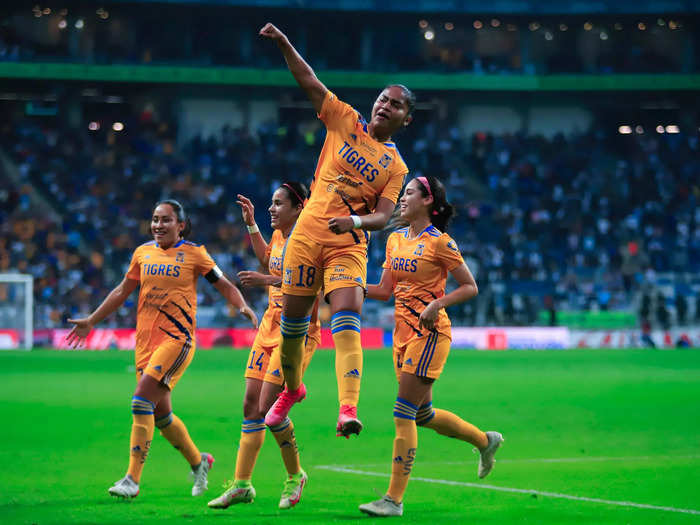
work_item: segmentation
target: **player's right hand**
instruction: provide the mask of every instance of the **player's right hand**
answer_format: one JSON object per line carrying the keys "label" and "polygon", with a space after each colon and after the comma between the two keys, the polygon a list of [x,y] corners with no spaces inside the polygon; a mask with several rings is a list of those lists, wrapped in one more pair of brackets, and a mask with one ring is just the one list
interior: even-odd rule
{"label": "player's right hand", "polygon": [[243,219],[247,226],[251,226],[255,225],[254,206],[252,202],[246,197],[240,194],[237,194],[237,199],[236,203],[241,207],[242,215]]}
{"label": "player's right hand", "polygon": [[258,321],[257,317],[255,313],[249,306],[246,305],[240,308],[239,313],[246,317],[250,321],[254,328],[258,328]]}
{"label": "player's right hand", "polygon": [[259,30],[259,35],[276,41],[286,37],[276,26],[271,23],[267,23]]}
{"label": "player's right hand", "polygon": [[90,322],[88,318],[84,318],[80,319],[70,319],[66,320],[74,325],[66,338],[67,343],[73,348],[77,348],[83,345],[86,339],[93,327],[92,323]]}

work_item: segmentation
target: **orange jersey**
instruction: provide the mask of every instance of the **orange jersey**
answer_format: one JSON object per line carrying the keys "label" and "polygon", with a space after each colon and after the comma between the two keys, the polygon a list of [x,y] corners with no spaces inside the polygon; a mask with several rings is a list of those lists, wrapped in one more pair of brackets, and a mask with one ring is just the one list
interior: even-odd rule
{"label": "orange jersey", "polygon": [[297,222],[296,228],[315,241],[326,246],[344,246],[368,242],[368,234],[359,229],[338,236],[328,229],[328,220],[335,217],[374,213],[379,197],[384,197],[395,203],[401,190],[407,167],[393,142],[377,142],[368,134],[368,124],[354,108],[338,99],[330,90],[325,97],[319,117],[324,123],[327,129],[326,139],[318,161],[310,197]]}
{"label": "orange jersey", "polygon": [[[394,345],[402,345],[417,337],[421,337],[428,332],[418,324],[420,314],[430,302],[445,295],[445,287],[448,272],[465,262],[455,242],[446,234],[441,232],[431,225],[413,240],[408,238],[408,227],[400,229],[392,233],[387,240],[386,257],[383,268],[390,271],[393,281],[395,301],[395,316]],[[435,324],[436,331],[451,338],[450,321],[444,309],[441,309]]]}
{"label": "orange jersey", "polygon": [[[278,346],[280,341],[280,324],[282,309],[282,301],[283,295],[280,287],[268,286],[268,306],[261,321],[255,343],[263,348],[273,348]],[[268,258],[268,270],[270,275],[281,277],[282,273],[282,260],[286,241],[280,230],[274,230],[273,234],[267,247],[266,254]],[[312,315],[311,323],[309,328],[308,337],[320,344],[320,324],[317,317],[318,301],[316,301]]]}
{"label": "orange jersey", "polygon": [[136,351],[151,350],[157,348],[161,342],[168,340],[193,341],[196,324],[196,307],[197,303],[196,284],[198,276],[206,274],[216,267],[215,263],[204,247],[185,240],[181,240],[165,251],[154,241],[148,242],[138,247],[133,254],[126,277],[140,282],[137,317],[136,338]]}

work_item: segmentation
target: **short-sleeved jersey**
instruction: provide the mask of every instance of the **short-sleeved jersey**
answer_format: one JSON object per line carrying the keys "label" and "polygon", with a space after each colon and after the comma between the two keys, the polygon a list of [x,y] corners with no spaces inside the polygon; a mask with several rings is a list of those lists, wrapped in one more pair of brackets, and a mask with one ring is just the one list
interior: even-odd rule
{"label": "short-sleeved jersey", "polygon": [[[268,270],[270,275],[282,277],[282,264],[284,248],[286,240],[283,236],[280,230],[274,230],[266,251],[266,255],[268,258]],[[283,295],[280,287],[269,286],[268,295],[269,307],[276,307],[281,309],[282,305],[282,299]]]}
{"label": "short-sleeved jersey", "polygon": [[[258,335],[260,347],[276,347],[280,340],[280,326],[283,294],[280,287],[268,286],[268,307],[261,322]],[[266,254],[268,258],[268,270],[270,275],[282,277],[282,260],[286,241],[280,230],[274,230],[273,234],[267,247]],[[320,343],[320,324],[318,320],[318,299],[312,312],[312,317],[308,333],[308,337]]]}
{"label": "short-sleeved jersey", "polygon": [[317,165],[310,197],[297,222],[296,228],[312,239],[327,246],[345,246],[355,244],[367,243],[369,235],[361,230],[354,230],[338,236],[328,229],[328,220],[335,217],[374,213],[379,197],[384,197],[395,203],[401,190],[407,167],[393,142],[378,142],[371,137],[368,131],[368,124],[354,108],[338,99],[330,90],[326,95],[319,116],[327,128],[327,134]]}
{"label": "short-sleeved jersey", "polygon": [[[425,335],[426,330],[418,326],[419,316],[430,302],[445,295],[445,289],[448,272],[465,262],[454,240],[448,235],[441,232],[431,225],[414,239],[409,239],[408,227],[400,229],[392,233],[387,240],[386,257],[383,268],[391,272],[394,287],[395,305],[395,317],[394,344],[404,345],[414,338]],[[435,327],[436,331],[451,338],[450,321],[444,309],[441,309]]]}
{"label": "short-sleeved jersey", "polygon": [[154,241],[143,244],[134,251],[126,277],[140,282],[137,316],[136,350],[156,349],[163,340],[194,341],[194,334],[196,326],[196,309],[197,303],[196,284],[198,276],[207,274],[217,266],[204,247],[188,241],[181,240],[165,251]]}

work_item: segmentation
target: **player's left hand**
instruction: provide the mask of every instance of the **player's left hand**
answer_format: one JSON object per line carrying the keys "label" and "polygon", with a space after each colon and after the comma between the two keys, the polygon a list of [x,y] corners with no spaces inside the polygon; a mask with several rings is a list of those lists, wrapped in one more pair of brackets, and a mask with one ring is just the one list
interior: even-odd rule
{"label": "player's left hand", "polygon": [[351,217],[336,217],[329,220],[328,223],[329,230],[336,234],[342,234],[351,231],[354,227],[354,223]]}
{"label": "player's left hand", "polygon": [[419,320],[419,326],[424,328],[428,330],[434,330],[436,321],[441,307],[440,303],[436,300],[434,300],[426,307],[420,315]]}

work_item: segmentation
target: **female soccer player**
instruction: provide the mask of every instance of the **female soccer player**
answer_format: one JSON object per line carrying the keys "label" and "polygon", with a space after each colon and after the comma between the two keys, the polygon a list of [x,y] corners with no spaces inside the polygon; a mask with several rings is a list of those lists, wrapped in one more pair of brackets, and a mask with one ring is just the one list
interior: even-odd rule
{"label": "female soccer player", "polygon": [[275,427],[285,420],[293,404],[304,399],[307,390],[302,382],[304,337],[308,330],[311,308],[321,287],[331,307],[331,328],[336,350],[336,370],[340,408],[336,435],[348,437],[361,431],[362,425],[357,416],[357,409],[362,371],[362,351],[360,339],[360,316],[366,280],[368,230],[378,230],[384,227],[391,215],[408,169],[391,139],[392,135],[410,123],[416,97],[404,86],[390,85],[383,90],[375,101],[369,123],[351,106],[342,102],[320,82],[313,71],[278,28],[268,23],[260,31],[260,35],[274,41],[282,53],[292,75],[308,97],[327,130],[327,136],[317,164],[311,196],[288,240],[283,259],[283,308],[281,320],[281,358],[286,387],[266,415],[265,424]]}
{"label": "female soccer player", "polygon": [[[225,493],[207,504],[213,508],[224,508],[237,503],[251,503],[257,494],[251,483],[252,472],[265,437],[264,416],[277,397],[283,391],[284,376],[281,370],[279,353],[280,331],[280,319],[282,308],[281,278],[282,272],[282,255],[285,243],[301,212],[308,194],[305,186],[297,182],[286,182],[274,192],[269,211],[274,232],[268,245],[255,224],[253,203],[245,197],[239,194],[237,203],[241,206],[244,221],[247,225],[254,251],[262,266],[268,267],[269,275],[248,271],[239,272],[239,277],[245,286],[269,286],[269,303],[250,352],[245,373],[246,389],[243,405],[244,418],[237,457],[234,481],[228,482]],[[299,502],[302,490],[307,480],[307,474],[301,469],[293,424],[287,417],[281,424],[270,428],[279,446],[288,475],[284,485],[279,507],[283,509],[290,508]],[[320,325],[315,314],[306,340],[303,367],[305,369],[320,341]]]}
{"label": "female soccer player", "polygon": [[[400,216],[409,225],[392,233],[387,240],[386,257],[380,285],[368,285],[368,297],[387,301],[393,292],[395,299],[395,327],[393,335],[394,368],[399,382],[398,394],[393,413],[396,432],[393,449],[392,473],[388,492],[382,499],[359,506],[361,511],[374,516],[401,516],[403,512],[403,498],[417,450],[417,425],[433,429],[440,434],[469,442],[480,449],[479,478],[485,477],[493,466],[495,453],[503,440],[498,432],[484,432],[450,412],[432,408],[432,385],[441,373],[450,350],[451,325],[445,307],[469,300],[478,294],[474,278],[465,263],[455,242],[444,231],[454,212],[453,206],[447,202],[443,184],[433,177],[417,177],[408,183],[400,202]],[[445,286],[448,271],[456,280],[459,287],[445,296]]]}
{"label": "female soccer player", "polygon": [[151,221],[151,230],[154,240],[138,247],[133,254],[126,276],[95,311],[86,318],[67,320],[74,325],[66,340],[75,347],[81,345],[94,326],[120,307],[134,290],[140,285],[137,317],[135,359],[138,382],[131,403],[133,419],[130,442],[130,459],[126,476],[109,488],[110,495],[125,498],[138,496],[141,474],[153,437],[154,427],[159,427],[161,434],[189,461],[194,477],[192,495],[196,496],[207,490],[207,476],[214,460],[210,453],[200,453],[190,437],[185,424],[172,412],[171,393],[195,354],[196,288],[197,277],[202,275],[244,316],[257,326],[257,318],[235,286],[224,276],[204,247],[185,240],[192,228],[181,204],[174,200],[163,200],[156,205]]}

